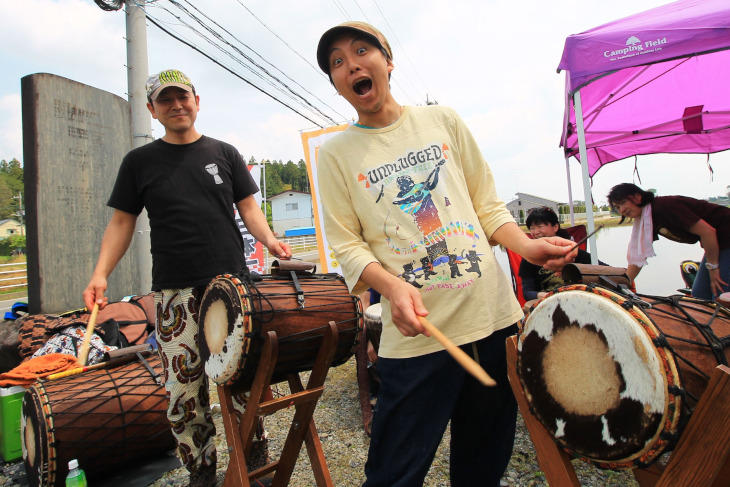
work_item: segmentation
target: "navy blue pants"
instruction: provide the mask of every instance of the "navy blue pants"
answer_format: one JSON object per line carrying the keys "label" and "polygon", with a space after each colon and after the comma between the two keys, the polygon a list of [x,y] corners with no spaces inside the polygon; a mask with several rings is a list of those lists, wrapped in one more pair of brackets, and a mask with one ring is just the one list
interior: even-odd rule
{"label": "navy blue pants", "polygon": [[[445,351],[407,359],[391,359],[379,358],[377,367],[382,381],[374,414],[368,460],[365,466],[366,480],[363,487],[421,487],[448,424],[451,419],[450,474],[452,487],[497,486],[510,460],[515,434],[517,405],[508,382],[505,341],[507,337],[517,333],[517,326],[513,325],[475,343],[480,363],[487,373],[497,381],[497,387],[485,387],[469,374]],[[470,356],[474,356],[472,343],[461,347]]]}

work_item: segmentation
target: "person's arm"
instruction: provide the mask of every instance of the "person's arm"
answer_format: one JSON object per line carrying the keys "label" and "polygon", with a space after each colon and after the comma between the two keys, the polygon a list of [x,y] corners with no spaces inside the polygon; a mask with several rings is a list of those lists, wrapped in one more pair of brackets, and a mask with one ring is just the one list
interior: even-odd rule
{"label": "person's arm", "polygon": [[278,257],[286,259],[291,258],[291,248],[286,242],[280,241],[275,237],[269,226],[265,216],[252,194],[236,203],[240,215],[247,229],[255,239],[262,242],[268,249],[271,254]]}
{"label": "person's arm", "polygon": [[[688,231],[700,237],[700,241],[705,253],[705,261],[712,264],[719,264],[719,244],[717,238],[716,229],[704,220],[701,219],[688,229]],[[721,277],[719,268],[709,270],[710,282],[711,290],[713,295],[721,295],[724,291],[723,286],[727,284]]]}
{"label": "person's arm", "polygon": [[422,333],[428,336],[429,334],[421,324],[418,317],[428,315],[428,311],[424,306],[420,294],[416,288],[394,275],[388,272],[378,263],[372,262],[366,266],[361,274],[360,279],[378,292],[390,302],[393,323],[404,336],[415,336]]}
{"label": "person's arm", "polygon": [[536,270],[540,270],[524,259],[520,263],[518,274],[521,280],[521,287],[523,296],[526,301],[530,301],[538,298]]}
{"label": "person's arm", "polygon": [[517,253],[532,263],[553,270],[560,270],[566,264],[574,261],[577,254],[578,249],[570,250],[576,244],[569,240],[557,237],[550,237],[535,239],[530,239],[515,222],[509,222],[502,225],[492,234],[491,239]]}
{"label": "person's arm", "polygon": [[105,231],[102,241],[98,260],[90,281],[82,295],[87,309],[91,310],[96,302],[102,309],[106,304],[107,299],[104,295],[107,288],[107,279],[126,252],[130,244],[134,234],[137,219],[136,215],[115,209]]}
{"label": "person's arm", "polygon": [[631,281],[634,281],[640,272],[642,268],[633,264],[629,264],[627,270],[627,275]]}
{"label": "person's arm", "polygon": [[523,276],[521,282],[522,291],[524,299],[528,301],[534,300],[540,297],[538,292],[536,288],[536,279],[533,277],[529,277]]}

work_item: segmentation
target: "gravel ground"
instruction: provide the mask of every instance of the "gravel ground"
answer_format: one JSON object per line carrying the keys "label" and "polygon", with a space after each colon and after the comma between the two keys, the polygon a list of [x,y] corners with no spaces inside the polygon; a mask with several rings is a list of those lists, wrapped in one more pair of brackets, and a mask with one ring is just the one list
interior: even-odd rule
{"label": "gravel ground", "polygon": [[[363,472],[369,440],[362,427],[361,414],[358,399],[354,356],[346,364],[330,370],[323,395],[319,400],[314,416],[329,470],[335,486],[340,487],[358,486],[365,480]],[[503,480],[505,486],[548,486],[544,476],[538,467],[534,447],[520,416],[513,457]],[[573,463],[582,486],[597,487],[617,486],[626,487],[638,486],[631,473],[601,470],[576,459]],[[272,458],[278,458],[294,413],[293,409],[279,411],[265,419],[270,441],[269,449]],[[448,430],[424,484],[429,487],[449,486]],[[298,460],[290,483],[291,487],[311,487],[315,484],[305,447]],[[222,485],[228,462],[227,447],[220,412],[214,415],[217,427],[218,465],[218,486]],[[0,486],[27,485],[21,462],[0,465]],[[154,487],[181,487],[187,485],[188,477],[187,471],[182,467],[166,473],[150,485]],[[288,387],[282,384],[275,386],[275,393],[288,394]],[[213,389],[213,402],[217,402],[217,395]],[[302,380],[306,383],[306,373]]]}

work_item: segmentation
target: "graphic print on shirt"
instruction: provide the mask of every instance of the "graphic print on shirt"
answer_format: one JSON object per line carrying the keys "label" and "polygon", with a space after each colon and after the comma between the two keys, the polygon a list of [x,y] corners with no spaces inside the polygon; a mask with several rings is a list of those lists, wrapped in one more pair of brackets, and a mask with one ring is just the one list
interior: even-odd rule
{"label": "graphic print on shirt", "polygon": [[218,174],[218,166],[214,163],[212,163],[205,166],[206,171],[213,176],[215,184],[221,184],[224,182],[223,181]]}
{"label": "graphic print on shirt", "polygon": [[463,288],[473,284],[475,278],[480,278],[482,274],[479,264],[482,260],[475,249],[478,236],[474,230],[474,222],[465,221],[451,214],[451,201],[455,196],[443,194],[447,185],[438,183],[448,176],[449,149],[446,143],[434,143],[420,149],[409,151],[395,161],[384,163],[358,176],[358,181],[372,196],[374,204],[388,205],[386,220],[383,224],[383,236],[390,251],[400,256],[412,256],[411,260],[403,263],[400,277],[415,287],[427,292],[434,288]]}

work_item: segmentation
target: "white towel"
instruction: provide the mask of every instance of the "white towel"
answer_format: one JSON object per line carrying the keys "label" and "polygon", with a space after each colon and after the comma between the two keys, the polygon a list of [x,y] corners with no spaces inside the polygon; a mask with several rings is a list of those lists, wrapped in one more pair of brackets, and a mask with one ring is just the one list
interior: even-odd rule
{"label": "white towel", "polygon": [[627,257],[628,263],[641,267],[646,266],[648,257],[652,257],[656,255],[653,248],[653,225],[651,208],[651,204],[646,204],[642,209],[641,217],[634,220],[633,225],[631,239],[628,246]]}

